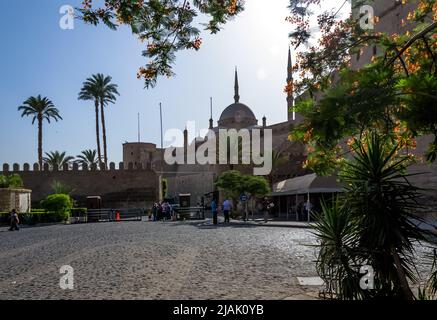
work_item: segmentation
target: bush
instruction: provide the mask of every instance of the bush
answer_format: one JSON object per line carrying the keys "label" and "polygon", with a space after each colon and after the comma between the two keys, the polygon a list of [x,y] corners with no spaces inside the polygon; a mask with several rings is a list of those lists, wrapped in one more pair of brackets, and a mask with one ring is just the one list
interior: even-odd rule
{"label": "bush", "polygon": [[10,176],[0,175],[0,188],[19,188],[23,187],[23,182],[21,178],[18,174],[14,174]]}
{"label": "bush", "polygon": [[56,194],[63,194],[68,195],[73,191],[71,187],[56,180],[54,180],[51,185],[52,191]]}
{"label": "bush", "polygon": [[[68,218],[70,213],[70,209],[66,213],[62,211],[58,212],[52,211],[47,211],[43,209],[33,209],[28,213],[19,213],[20,224],[25,225],[34,225],[40,223],[52,223],[65,222]],[[0,212],[0,225],[10,225],[10,212]],[[75,209],[71,209],[72,211],[77,210],[74,212],[86,212],[86,209],[82,208]]]}
{"label": "bush", "polygon": [[53,213],[52,218],[59,219],[64,221],[68,219],[73,206],[73,202],[69,195],[62,194],[52,194],[54,195],[49,195],[46,199],[41,201],[41,207],[47,211]]}

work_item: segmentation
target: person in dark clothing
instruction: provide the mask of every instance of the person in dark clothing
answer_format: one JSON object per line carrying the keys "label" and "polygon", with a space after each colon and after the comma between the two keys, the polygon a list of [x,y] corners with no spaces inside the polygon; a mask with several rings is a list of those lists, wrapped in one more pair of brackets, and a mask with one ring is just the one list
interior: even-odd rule
{"label": "person in dark clothing", "polygon": [[166,201],[163,205],[164,217],[165,221],[167,220],[171,220],[171,207],[169,203],[167,202]]}
{"label": "person in dark clothing", "polygon": [[158,203],[155,203],[153,206],[152,211],[153,221],[157,221],[158,217]]}
{"label": "person in dark clothing", "polygon": [[163,219],[163,205],[160,203],[159,202],[157,210],[158,214],[158,221],[164,220]]}
{"label": "person in dark clothing", "polygon": [[12,231],[19,231],[19,218],[17,213],[15,209],[13,209],[11,213],[10,220],[11,218],[11,226],[9,230]]}

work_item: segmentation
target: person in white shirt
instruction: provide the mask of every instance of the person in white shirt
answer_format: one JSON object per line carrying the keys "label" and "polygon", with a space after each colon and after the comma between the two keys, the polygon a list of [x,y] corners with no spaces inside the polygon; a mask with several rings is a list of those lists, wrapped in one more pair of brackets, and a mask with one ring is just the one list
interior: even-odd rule
{"label": "person in white shirt", "polygon": [[223,209],[225,221],[225,223],[229,223],[230,221],[230,212],[232,208],[232,204],[230,200],[226,199],[223,203]]}

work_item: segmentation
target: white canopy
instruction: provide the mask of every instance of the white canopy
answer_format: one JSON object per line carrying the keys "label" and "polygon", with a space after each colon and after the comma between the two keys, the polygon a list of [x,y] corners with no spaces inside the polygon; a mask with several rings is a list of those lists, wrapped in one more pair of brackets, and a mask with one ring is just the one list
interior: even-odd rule
{"label": "white canopy", "polygon": [[339,193],[343,191],[343,187],[337,180],[337,176],[323,177],[318,176],[315,174],[306,175],[298,177],[291,179],[285,180],[275,184],[273,187],[273,191],[270,196],[279,196],[294,195],[307,194],[330,193]]}

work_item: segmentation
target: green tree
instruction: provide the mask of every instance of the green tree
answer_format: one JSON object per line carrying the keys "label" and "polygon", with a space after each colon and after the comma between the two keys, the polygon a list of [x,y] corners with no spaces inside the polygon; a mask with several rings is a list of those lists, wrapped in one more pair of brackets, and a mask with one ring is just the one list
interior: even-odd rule
{"label": "green tree", "polygon": [[216,187],[223,189],[227,197],[231,197],[235,202],[244,191],[244,178],[242,174],[238,171],[234,170],[230,170],[225,172],[221,174],[216,183]]}
{"label": "green tree", "polygon": [[77,160],[75,162],[81,165],[87,165],[89,168],[96,164],[96,167],[99,163],[99,160],[97,156],[97,152],[96,150],[92,150],[88,149],[90,150],[85,150],[81,152],[81,154],[76,156]]}
{"label": "green tree", "polygon": [[267,180],[263,177],[258,176],[244,175],[239,172],[240,171],[232,170],[231,171],[227,171],[220,175],[216,183],[216,187],[223,189],[228,197],[232,198],[234,202],[237,202],[240,195],[244,193],[249,193],[254,196],[263,196],[269,193],[270,189]]}
{"label": "green tree", "polygon": [[43,158],[43,150],[42,146],[43,136],[43,121],[46,120],[49,124],[52,119],[56,120],[54,121],[62,120],[62,118],[59,114],[59,110],[55,106],[52,101],[45,97],[39,95],[36,97],[30,97],[24,102],[22,106],[18,107],[18,110],[22,112],[22,117],[27,116],[33,117],[32,124],[34,124],[36,120],[38,124],[38,160],[41,171],[42,170]]}
{"label": "green tree", "polygon": [[[351,137],[360,137],[366,130],[377,128],[380,132],[392,135],[403,142],[403,147],[407,149],[414,147],[416,137],[428,134],[434,135],[434,140],[430,145],[426,155],[429,161],[437,160],[437,115],[431,107],[437,103],[437,47],[435,43],[437,24],[435,17],[436,0],[418,0],[416,9],[410,12],[405,22],[404,31],[393,35],[362,29],[357,14],[345,20],[338,19],[335,12],[324,12],[317,17],[318,28],[322,31],[317,43],[298,55],[297,63],[293,67],[293,71],[303,76],[286,86],[286,91],[298,96],[296,110],[304,116],[304,122],[292,131],[291,138],[304,142],[308,147],[308,158],[305,166],[321,174],[330,174],[341,166],[347,153],[342,142]],[[321,1],[315,0],[289,0],[293,16],[289,19],[296,24],[296,31],[292,33],[292,43],[297,47],[306,44],[314,34],[311,30],[311,8],[307,6]],[[373,47],[382,53],[374,56],[371,62],[359,70],[351,70],[351,63],[354,57],[361,55],[361,51]],[[357,12],[364,1],[353,1],[353,10]]]}
{"label": "green tree", "polygon": [[71,156],[67,156],[65,151],[64,152],[55,151],[53,152],[46,153],[46,157],[43,158],[43,161],[49,165],[52,169],[56,166],[61,169],[64,165],[64,164],[68,164],[75,158]]}

